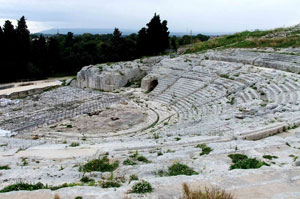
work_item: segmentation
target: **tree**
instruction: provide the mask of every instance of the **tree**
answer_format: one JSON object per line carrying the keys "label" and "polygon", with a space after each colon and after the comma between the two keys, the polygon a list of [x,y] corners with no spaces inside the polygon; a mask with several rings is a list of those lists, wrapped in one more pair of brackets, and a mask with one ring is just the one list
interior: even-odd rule
{"label": "tree", "polygon": [[74,36],[72,32],[68,32],[66,38],[65,43],[65,47],[73,47],[74,43]]}
{"label": "tree", "polygon": [[120,29],[116,28],[115,29],[113,33],[113,36],[111,40],[111,46],[112,50],[111,55],[111,61],[117,61],[126,60],[127,55],[126,57],[127,52],[125,40],[122,36],[122,33],[118,30]]}
{"label": "tree", "polygon": [[28,76],[26,68],[28,67],[30,52],[31,47],[30,44],[30,33],[27,26],[26,21],[24,16],[22,16],[18,22],[18,24],[16,30],[16,34],[18,47],[16,52],[17,64],[17,78],[25,78]]}
{"label": "tree", "polygon": [[[3,60],[2,56],[3,58],[3,49],[4,45],[3,40],[3,31],[1,25],[0,27],[0,60],[4,61]],[[2,69],[1,67],[0,69]],[[1,75],[0,77],[1,79]]]}
{"label": "tree", "polygon": [[162,23],[162,39],[161,37],[162,43],[161,50],[162,52],[170,47],[169,44],[169,34],[170,34],[168,30],[167,23],[167,22],[165,19]]}
{"label": "tree", "polygon": [[47,58],[49,65],[49,69],[51,72],[51,74],[57,73],[57,74],[61,72],[63,70],[60,68],[60,64],[61,56],[60,57],[61,52],[59,44],[57,37],[58,36],[56,36],[50,37],[48,43],[48,54]]}
{"label": "tree", "polygon": [[0,42],[2,43],[0,43],[2,46],[3,38],[3,31],[1,25],[0,27]]}
{"label": "tree", "polygon": [[177,41],[177,37],[175,36],[174,35],[171,39],[171,46],[177,53],[177,45],[178,47]]}
{"label": "tree", "polygon": [[161,23],[160,16],[155,14],[154,16],[147,25],[148,28],[143,28],[139,31],[138,40],[138,49],[142,50],[141,54],[142,53],[146,52],[146,55],[157,55],[163,53],[168,47],[169,49],[169,34],[167,25],[167,21],[165,20]]}
{"label": "tree", "polygon": [[16,80],[14,73],[16,70],[17,63],[16,62],[15,51],[17,50],[16,43],[17,43],[16,32],[13,25],[12,25],[11,21],[7,20],[6,20],[3,27],[3,63],[1,75],[1,80],[2,82],[6,82],[10,80]]}
{"label": "tree", "polygon": [[150,53],[148,49],[148,45],[149,47],[148,43],[149,41],[147,33],[147,29],[146,28],[142,28],[138,33],[137,42],[137,52],[139,56],[151,54]]}
{"label": "tree", "polygon": [[36,77],[46,77],[51,73],[47,60],[47,50],[46,41],[45,37],[41,34],[39,37],[32,41],[32,51],[31,49],[32,54],[31,59],[33,63],[33,64],[36,68],[36,70],[32,71],[29,72],[31,76]]}

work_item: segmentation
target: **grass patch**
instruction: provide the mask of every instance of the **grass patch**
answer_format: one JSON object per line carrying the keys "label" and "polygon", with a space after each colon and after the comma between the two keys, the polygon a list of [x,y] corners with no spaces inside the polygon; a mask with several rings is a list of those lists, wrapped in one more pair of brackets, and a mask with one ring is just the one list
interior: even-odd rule
{"label": "grass patch", "polygon": [[123,161],[123,165],[136,165],[136,162],[132,161],[134,160],[127,159]]}
{"label": "grass patch", "polygon": [[121,184],[115,181],[104,181],[106,182],[102,182],[101,187],[104,188],[117,188],[121,186]]}
{"label": "grass patch", "polygon": [[270,166],[270,165],[262,161],[260,161],[255,158],[249,158],[245,155],[241,154],[231,154],[227,156],[232,159],[233,164],[230,166],[230,170],[237,169],[256,169],[261,167],[265,165],[266,166]]}
{"label": "grass patch", "polygon": [[110,163],[109,159],[106,156],[101,159],[95,159],[90,161],[82,166],[79,167],[79,171],[86,172],[98,171],[103,172],[111,172],[115,170],[119,165],[119,162],[117,161],[111,164]]}
{"label": "grass patch", "polygon": [[3,165],[5,166],[0,166],[0,170],[7,170],[12,169],[7,165]]}
{"label": "grass patch", "polygon": [[185,183],[183,185],[184,196],[183,199],[234,199],[233,195],[229,193],[226,193],[225,190],[221,190],[221,189],[214,187],[210,189],[210,188],[205,187],[204,191],[200,190],[191,190],[189,186]]}
{"label": "grass patch", "polygon": [[80,146],[80,144],[76,142],[72,142],[69,146],[71,147],[75,147]]}
{"label": "grass patch", "polygon": [[19,191],[24,190],[30,191],[42,189],[44,189],[48,188],[41,183],[40,182],[35,184],[31,184],[20,182],[21,183],[17,183],[12,185],[7,186],[0,190],[0,193],[15,191]]}
{"label": "grass patch", "polygon": [[94,182],[96,180],[92,179],[89,179],[91,178],[85,176],[81,178],[80,181],[84,183]]}
{"label": "grass patch", "polygon": [[262,157],[269,160],[272,160],[274,158],[275,159],[279,158],[277,156],[265,155]]}
{"label": "grass patch", "polygon": [[200,156],[204,155],[208,155],[212,150],[213,152],[213,149],[209,147],[205,144],[199,144],[195,147],[197,148],[201,148],[202,149],[202,153],[201,151]]}
{"label": "grass patch", "polygon": [[139,180],[138,176],[134,174],[132,175],[131,175],[129,179],[129,184],[131,181],[135,181]]}
{"label": "grass patch", "polygon": [[174,164],[168,168],[168,171],[167,175],[169,176],[186,175],[188,176],[195,175],[199,174],[192,169],[186,165],[180,163],[176,163]]}
{"label": "grass patch", "polygon": [[135,184],[132,188],[131,193],[137,193],[139,194],[150,193],[154,190],[153,189],[150,183],[146,181],[144,181],[144,180],[140,182]]}
{"label": "grass patch", "polygon": [[149,161],[146,157],[142,156],[138,156],[137,159],[138,161],[146,163],[150,163],[152,161]]}
{"label": "grass patch", "polygon": [[264,31],[258,30],[252,32],[246,31],[230,35],[215,38],[209,40],[205,42],[201,42],[193,44],[185,53],[193,53],[221,47],[222,48],[246,48],[267,47],[279,48],[296,47],[300,47],[300,37],[295,34],[291,34],[286,37],[280,38],[262,38],[271,33],[277,33],[275,32],[286,31],[290,28],[284,29],[280,29],[268,30]]}

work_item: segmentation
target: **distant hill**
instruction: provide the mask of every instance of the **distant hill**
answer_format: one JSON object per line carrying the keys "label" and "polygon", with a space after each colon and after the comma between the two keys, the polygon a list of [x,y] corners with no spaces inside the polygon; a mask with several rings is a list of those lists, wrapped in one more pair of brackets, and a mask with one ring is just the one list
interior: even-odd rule
{"label": "distant hill", "polygon": [[[36,34],[53,35],[58,33],[61,34],[66,34],[69,32],[71,32],[75,34],[76,35],[81,35],[85,33],[96,34],[112,34],[114,30],[115,29],[110,29],[98,28],[100,29],[94,28],[62,28],[60,29],[53,29],[45,30],[34,34]],[[230,34],[232,33],[220,32],[194,32],[193,35],[202,34],[212,36],[219,35],[223,35]],[[123,35],[129,35],[133,33],[137,33],[139,31],[135,30],[125,29],[120,29]],[[170,35],[173,36],[173,35],[178,36],[188,35],[188,33],[182,32],[171,32]]]}
{"label": "distant hill", "polygon": [[[69,32],[71,32],[75,34],[76,35],[81,35],[86,33],[95,34],[109,34],[113,33],[114,29],[105,29],[87,28],[63,28],[61,29],[51,29],[43,31],[36,33],[37,34],[53,35],[58,33],[61,34],[66,34]],[[124,30],[119,30],[124,34],[122,35],[127,35],[138,32],[134,30],[130,30],[122,29]]]}

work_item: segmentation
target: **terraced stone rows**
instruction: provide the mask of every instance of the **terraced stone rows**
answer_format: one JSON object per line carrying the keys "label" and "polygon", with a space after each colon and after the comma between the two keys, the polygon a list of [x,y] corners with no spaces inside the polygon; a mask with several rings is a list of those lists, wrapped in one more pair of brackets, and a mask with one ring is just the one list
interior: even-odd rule
{"label": "terraced stone rows", "polygon": [[[194,57],[189,61],[181,66],[187,70],[180,76],[176,77],[177,81],[169,84],[168,88],[157,94],[156,90],[159,86],[153,91],[152,98],[168,106],[176,111],[179,120],[175,127],[180,129],[184,125],[184,130],[183,134],[189,134],[191,131],[186,128],[185,124],[190,125],[192,121],[198,121],[200,124],[193,123],[191,129],[197,129],[201,128],[215,116],[216,121],[215,125],[224,129],[229,128],[223,133],[230,137],[236,134],[242,125],[246,132],[255,129],[263,129],[272,124],[268,121],[273,121],[275,116],[275,124],[278,117],[280,121],[290,122],[291,115],[285,113],[292,112],[297,115],[295,111],[299,110],[298,93],[300,87],[299,80],[299,76],[295,74],[281,72],[273,69],[261,68],[245,64],[241,58],[240,63],[229,62],[209,60],[203,60],[203,57]],[[254,59],[261,57],[266,56],[256,52],[242,52],[247,56]],[[214,135],[212,128],[209,126],[207,134]],[[159,72],[154,70],[153,73],[160,77]],[[200,63],[200,65],[194,65],[190,63]],[[164,78],[166,85],[168,78]],[[255,108],[251,109],[253,102]],[[201,76],[205,77],[202,81]],[[170,71],[167,65],[167,71]],[[170,74],[169,79],[172,75],[171,71]],[[163,72],[163,69],[158,70]],[[161,65],[162,68],[166,66]],[[223,124],[219,126],[218,123]]]}
{"label": "terraced stone rows", "polygon": [[[81,91],[77,92],[78,90],[74,88],[60,88],[52,92],[58,95],[54,95],[50,98],[51,94],[47,93],[41,95],[38,101],[33,101],[27,100],[23,103],[16,105],[21,108],[15,114],[12,107],[11,110],[5,109],[6,113],[4,117],[1,117],[0,128],[8,130],[19,133],[26,132],[30,130],[34,129],[40,126],[52,124],[63,120],[87,113],[89,113],[109,106],[114,103],[121,101],[122,99],[121,97],[104,94],[98,92],[94,92],[86,91],[85,93]],[[69,89],[67,95],[66,93],[67,89]],[[39,108],[43,106],[43,110]],[[39,106],[34,105],[39,103]],[[25,106],[21,106],[25,103]]]}

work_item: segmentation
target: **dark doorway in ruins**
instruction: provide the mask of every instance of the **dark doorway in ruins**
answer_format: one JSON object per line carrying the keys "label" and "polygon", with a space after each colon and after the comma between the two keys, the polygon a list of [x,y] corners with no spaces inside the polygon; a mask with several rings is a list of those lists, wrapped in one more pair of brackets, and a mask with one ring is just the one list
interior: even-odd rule
{"label": "dark doorway in ruins", "polygon": [[148,92],[149,92],[153,91],[158,84],[158,80],[154,80],[152,81],[151,81]]}

